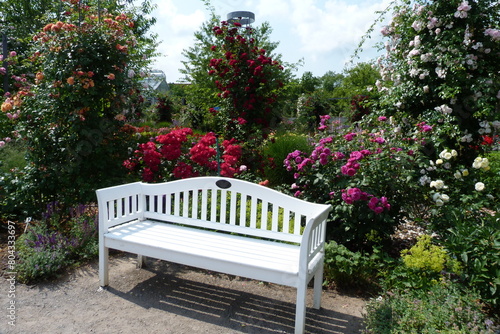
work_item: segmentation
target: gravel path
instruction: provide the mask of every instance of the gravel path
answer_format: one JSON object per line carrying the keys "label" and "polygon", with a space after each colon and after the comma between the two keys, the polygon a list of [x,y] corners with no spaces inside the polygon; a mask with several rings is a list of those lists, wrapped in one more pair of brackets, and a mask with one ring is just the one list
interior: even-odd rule
{"label": "gravel path", "polygon": [[[55,280],[31,286],[15,284],[15,297],[9,296],[10,282],[5,274],[0,279],[0,298],[1,312],[0,333],[41,334],[74,333],[123,333],[127,334],[156,333],[188,334],[209,333],[219,334],[232,333],[293,333],[295,306],[295,289],[177,265],[152,259],[146,260],[146,268],[136,269],[134,256],[126,253],[114,253],[110,260],[110,285],[107,290],[99,289],[97,260],[70,272]],[[323,291],[322,310],[307,309],[306,333],[351,334],[362,332],[362,313],[367,300],[338,294],[333,291]],[[15,326],[9,325],[9,304],[15,302]],[[308,306],[312,305],[312,290],[310,288]]]}

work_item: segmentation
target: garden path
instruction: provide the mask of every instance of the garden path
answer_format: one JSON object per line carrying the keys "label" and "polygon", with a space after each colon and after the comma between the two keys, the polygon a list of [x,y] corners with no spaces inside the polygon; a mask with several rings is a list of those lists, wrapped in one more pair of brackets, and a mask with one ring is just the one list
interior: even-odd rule
{"label": "garden path", "polygon": [[[187,267],[150,259],[146,263],[146,268],[139,270],[135,268],[135,257],[126,253],[113,253],[110,262],[110,287],[106,290],[99,289],[97,260],[71,271],[52,281],[39,283],[33,286],[17,284],[15,300],[16,310],[16,327],[9,326],[2,313],[0,328],[0,333],[55,333],[123,333],[127,334],[156,333],[188,334],[199,333],[293,333],[294,322],[295,289]],[[367,299],[339,294],[331,289],[323,293],[322,310],[307,309],[306,333],[348,334],[361,333],[363,312]],[[8,302],[6,290],[8,285],[5,275],[0,280],[0,305],[3,313]]]}

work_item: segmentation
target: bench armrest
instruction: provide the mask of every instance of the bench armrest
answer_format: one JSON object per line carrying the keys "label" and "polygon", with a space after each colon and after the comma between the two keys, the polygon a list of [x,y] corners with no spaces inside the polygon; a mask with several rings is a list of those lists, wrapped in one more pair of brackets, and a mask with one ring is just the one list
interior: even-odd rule
{"label": "bench armrest", "polygon": [[144,214],[144,201],[142,193],[142,185],[140,181],[133,183],[100,189],[96,191],[99,209],[99,233],[102,234],[107,233],[109,228],[124,223],[135,220],[143,220]]}
{"label": "bench armrest", "polygon": [[303,233],[300,249],[299,271],[303,274],[310,274],[319,263],[318,259],[321,259],[321,263],[323,261],[322,257],[318,257],[319,253],[324,253],[324,247],[326,235],[326,226],[328,215],[332,208],[329,204],[320,214],[312,218],[308,221]]}

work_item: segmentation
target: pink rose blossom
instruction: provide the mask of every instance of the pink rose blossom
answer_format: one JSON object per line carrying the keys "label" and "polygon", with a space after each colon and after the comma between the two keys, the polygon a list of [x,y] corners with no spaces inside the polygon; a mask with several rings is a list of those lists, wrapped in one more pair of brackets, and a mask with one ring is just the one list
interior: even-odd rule
{"label": "pink rose blossom", "polygon": [[344,134],[344,138],[348,141],[352,141],[355,136],[358,134],[355,133],[349,133],[345,135]]}

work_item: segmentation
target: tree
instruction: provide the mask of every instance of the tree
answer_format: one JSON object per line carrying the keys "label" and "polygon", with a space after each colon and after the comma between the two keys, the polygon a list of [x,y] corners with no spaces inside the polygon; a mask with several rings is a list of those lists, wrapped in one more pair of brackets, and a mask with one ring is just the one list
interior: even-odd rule
{"label": "tree", "polygon": [[[335,109],[340,112],[347,113],[350,117],[357,113],[360,109],[370,101],[376,101],[379,95],[378,91],[374,89],[376,81],[381,78],[378,70],[368,63],[358,63],[358,64],[350,68],[344,70],[342,82],[335,88],[334,97],[337,98]],[[360,117],[354,117],[355,121]],[[367,109],[361,113],[364,113],[369,109]]]}
{"label": "tree", "polygon": [[334,90],[340,86],[344,78],[344,74],[336,73],[332,71],[327,71],[320,79],[320,85],[323,90],[328,93],[330,93],[334,92]]}
{"label": "tree", "polygon": [[308,71],[304,72],[300,80],[301,87],[302,93],[311,93],[315,91],[320,85],[320,79],[314,76],[312,72]]}

